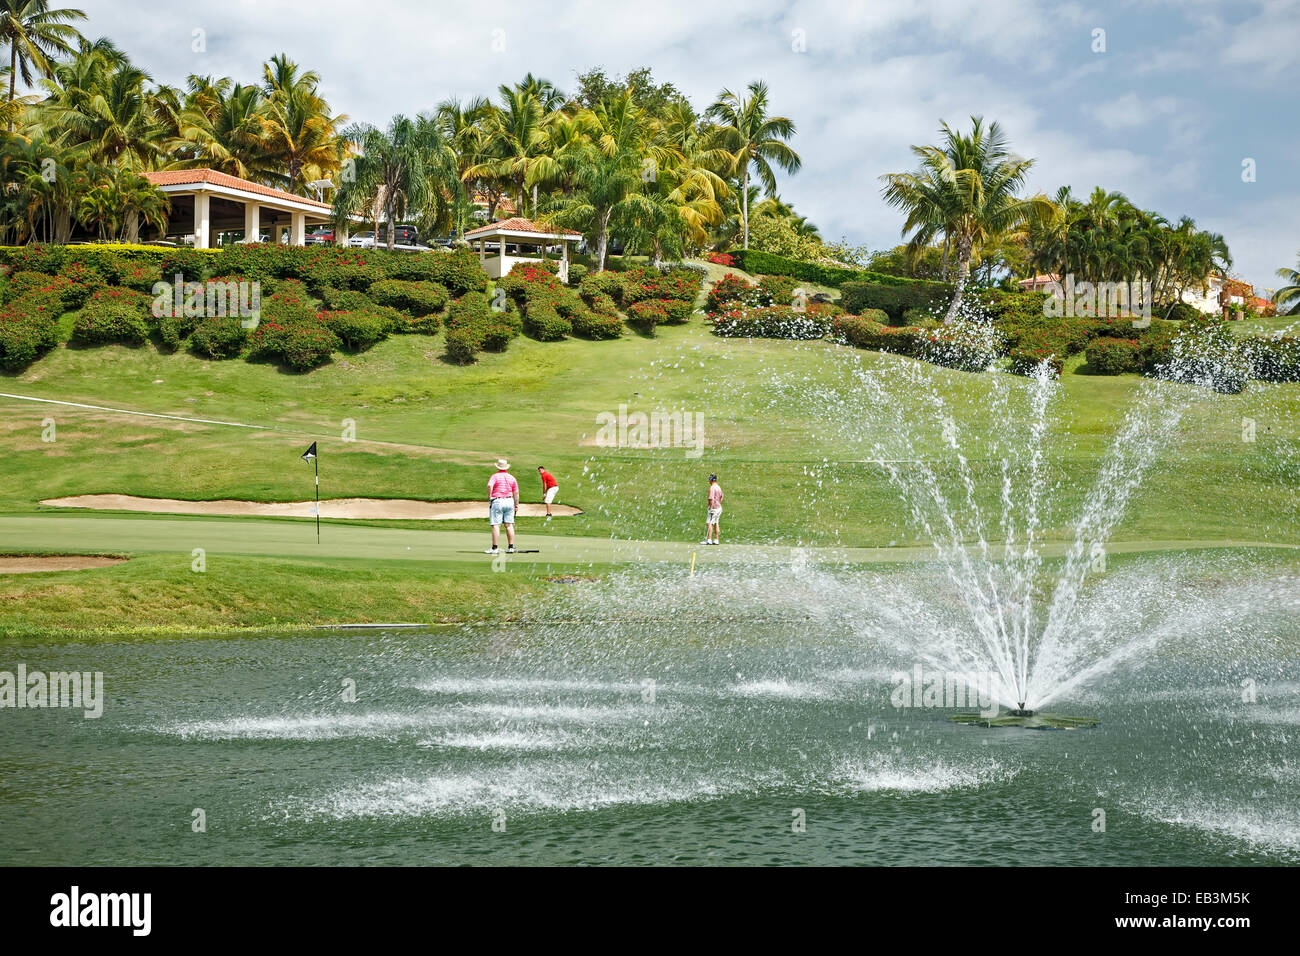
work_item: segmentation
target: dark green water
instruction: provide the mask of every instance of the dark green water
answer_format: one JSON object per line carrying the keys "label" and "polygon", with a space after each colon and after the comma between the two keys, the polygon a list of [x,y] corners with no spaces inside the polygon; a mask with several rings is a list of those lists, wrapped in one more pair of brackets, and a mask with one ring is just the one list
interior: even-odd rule
{"label": "dark green water", "polygon": [[[1052,708],[1102,717],[1100,728],[1082,731],[986,731],[953,725],[942,710],[893,710],[888,667],[864,651],[777,626],[711,629],[707,639],[678,622],[669,643],[652,626],[606,641],[600,627],[222,639],[2,649],[0,669],[100,670],[108,702],[98,721],[69,710],[0,710],[0,864],[672,864],[1271,864],[1300,862],[1300,668],[1256,662],[1242,675],[1225,664],[1159,664],[1104,680],[1088,696]],[[1259,680],[1258,702],[1240,701],[1241,677]],[[191,830],[196,807],[206,812],[206,833]],[[341,699],[345,680],[356,681],[356,703]],[[1094,831],[1096,809],[1105,811],[1105,832]],[[799,809],[807,829],[792,831]]]}

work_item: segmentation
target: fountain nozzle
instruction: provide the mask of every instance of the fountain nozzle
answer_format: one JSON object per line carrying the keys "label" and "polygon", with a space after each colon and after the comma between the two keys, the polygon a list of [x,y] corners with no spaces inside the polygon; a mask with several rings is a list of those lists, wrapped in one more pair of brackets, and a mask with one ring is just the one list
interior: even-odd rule
{"label": "fountain nozzle", "polygon": [[1030,717],[1034,715],[1033,710],[1026,710],[1024,702],[1020,702],[1018,709],[1013,709],[1009,712],[1011,716],[1020,717]]}

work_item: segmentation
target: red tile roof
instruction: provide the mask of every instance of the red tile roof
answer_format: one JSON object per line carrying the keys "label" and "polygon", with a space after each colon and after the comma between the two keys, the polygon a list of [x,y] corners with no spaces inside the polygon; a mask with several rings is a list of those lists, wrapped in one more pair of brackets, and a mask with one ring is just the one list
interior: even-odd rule
{"label": "red tile roof", "polygon": [[548,236],[564,236],[574,238],[581,238],[581,234],[574,231],[541,224],[529,219],[514,217],[467,231],[464,236],[468,237],[478,234],[488,234],[500,231],[523,232],[535,233]]}
{"label": "red tile roof", "polygon": [[144,173],[145,178],[155,186],[190,185],[207,184],[245,191],[284,201],[290,201],[319,207],[326,210],[331,208],[330,204],[306,197],[300,196],[210,169],[188,169],[186,170],[169,170]]}

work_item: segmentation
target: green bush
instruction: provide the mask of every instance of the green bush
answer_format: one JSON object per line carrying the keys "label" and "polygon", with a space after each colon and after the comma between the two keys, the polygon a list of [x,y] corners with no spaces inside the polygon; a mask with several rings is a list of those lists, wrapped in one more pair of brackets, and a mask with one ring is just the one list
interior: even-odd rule
{"label": "green bush", "polygon": [[1251,338],[1243,340],[1242,347],[1251,361],[1252,377],[1269,382],[1300,382],[1300,338],[1292,336],[1279,336],[1270,338]]}
{"label": "green bush", "polygon": [[1166,347],[1152,349],[1151,370],[1156,376],[1173,381],[1196,385],[1227,394],[1243,392],[1251,372],[1251,365],[1245,350],[1225,321],[1215,318],[1186,320]]}
{"label": "green bush", "polygon": [[30,271],[54,275],[61,272],[68,258],[68,246],[31,243],[26,245],[12,248],[7,257],[7,262],[15,272]]}
{"label": "green bush", "polygon": [[1183,322],[1191,320],[1206,319],[1206,315],[1189,303],[1178,301],[1169,308],[1163,308],[1159,310],[1165,320]]}
{"label": "green bush", "polygon": [[199,281],[203,279],[209,263],[209,259],[194,249],[177,248],[166,251],[161,257],[158,266],[159,274],[168,282],[175,282],[175,275],[181,275],[184,281]]}
{"label": "green bush", "polygon": [[917,328],[892,326],[887,325],[888,316],[881,310],[871,310],[862,315],[847,314],[836,317],[831,324],[831,330],[834,337],[843,342],[860,348],[914,357],[918,351],[922,330]]}
{"label": "green bush", "polygon": [[332,352],[340,348],[339,338],[312,314],[310,321],[296,320],[285,322],[264,318],[250,336],[250,358],[274,361],[294,371],[305,371],[327,362]]}
{"label": "green bush", "polygon": [[570,262],[568,273],[568,285],[575,287],[580,287],[589,270],[584,264]]}
{"label": "green bush", "polygon": [[369,296],[377,303],[394,307],[416,317],[422,317],[438,312],[446,306],[448,299],[448,290],[437,282],[386,279],[374,283],[369,288]]}
{"label": "green bush", "polygon": [[207,317],[199,320],[189,338],[189,347],[197,355],[204,358],[217,360],[235,358],[243,351],[248,339],[248,333],[238,317],[228,316],[226,317]]}
{"label": "green bush", "polygon": [[647,265],[624,273],[623,300],[624,305],[647,300],[679,300],[693,304],[698,295],[701,283],[701,276],[693,270],[679,268],[663,270]]}
{"label": "green bush", "polygon": [[17,299],[0,309],[0,368],[9,371],[21,370],[58,343],[58,319],[60,307],[38,297]]}
{"label": "green bush", "polygon": [[1027,376],[1036,374],[1042,363],[1046,362],[1058,378],[1063,372],[1065,358],[1049,349],[1039,348],[1015,348],[1010,351],[1010,369],[1013,373]]}
{"label": "green bush", "polygon": [[304,324],[313,322],[317,310],[303,284],[293,281],[284,281],[279,284],[276,292],[263,300],[261,312],[263,321],[270,321],[283,326]]}
{"label": "green bush", "polygon": [[725,337],[759,337],[798,340],[820,339],[831,329],[832,320],[829,315],[806,309],[801,310],[786,306],[771,306],[743,307],[723,311],[712,315],[714,334]]}
{"label": "green bush", "polygon": [[[950,284],[929,282],[872,272],[798,261],[758,250],[732,250],[730,253],[739,269],[752,274],[789,276],[816,284],[842,289],[844,284],[850,282],[863,282],[888,285],[919,285],[942,286],[946,288],[946,295],[950,299],[953,288]],[[845,306],[849,312],[855,311]]]}
{"label": "green bush", "polygon": [[317,314],[317,321],[337,337],[343,349],[352,352],[363,352],[388,336],[388,327],[384,318],[371,312],[353,311],[325,311]]}
{"label": "green bush", "polygon": [[523,330],[540,341],[554,341],[564,338],[572,332],[572,326],[569,320],[564,318],[557,310],[555,300],[545,296],[535,296],[530,298],[523,320]]}
{"label": "green bush", "polygon": [[448,252],[426,253],[393,253],[393,255],[420,256],[429,256],[437,265],[434,275],[429,278],[442,286],[455,296],[462,296],[472,292],[484,292],[487,287],[487,276],[478,260],[477,254],[468,248],[458,248]]}
{"label": "green bush", "polygon": [[117,343],[132,345],[143,344],[149,336],[148,309],[149,301],[147,295],[131,290],[116,288],[107,288],[95,294],[77,314],[71,341],[86,345]]}
{"label": "green bush", "polygon": [[639,300],[626,306],[627,323],[637,330],[646,335],[654,335],[656,327],[667,320],[667,311],[662,300]]}
{"label": "green bush", "polygon": [[470,325],[468,326],[448,329],[445,339],[445,349],[449,360],[457,364],[469,364],[475,361],[476,354],[483,349],[484,341],[484,328],[480,325]]}
{"label": "green bush", "polygon": [[871,309],[886,312],[893,324],[903,323],[906,312],[918,310],[934,315],[940,315],[946,309],[952,295],[951,287],[943,283],[924,282],[918,280],[902,284],[854,281],[848,282],[840,286],[840,303],[848,314],[860,314],[865,310]]}
{"label": "green bush", "polygon": [[608,270],[588,274],[580,281],[579,287],[585,296],[602,293],[610,297],[616,305],[621,307],[624,303],[625,280],[623,274]]}
{"label": "green bush", "polygon": [[1086,359],[1089,372],[1100,375],[1115,375],[1141,371],[1143,365],[1140,347],[1138,340],[1105,337],[1096,339],[1086,347]]}

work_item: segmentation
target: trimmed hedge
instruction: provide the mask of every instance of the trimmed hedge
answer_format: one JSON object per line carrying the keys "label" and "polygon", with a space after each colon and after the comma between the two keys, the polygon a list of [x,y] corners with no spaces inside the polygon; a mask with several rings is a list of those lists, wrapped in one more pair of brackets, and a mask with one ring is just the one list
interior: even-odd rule
{"label": "trimmed hedge", "polygon": [[1106,338],[1094,339],[1086,348],[1086,357],[1088,368],[1091,372],[1101,375],[1115,375],[1142,371],[1143,361],[1139,342],[1134,339]]}
{"label": "trimmed hedge", "polygon": [[248,341],[248,333],[238,317],[208,317],[200,320],[189,337],[189,349],[200,357],[217,360],[231,359],[240,355]]}
{"label": "trimmed hedge", "polygon": [[372,312],[360,311],[323,311],[317,314],[317,321],[336,336],[343,349],[354,353],[364,351],[386,338],[389,330],[385,318]]}
{"label": "trimmed hedge", "polygon": [[[72,341],[78,344],[98,344],[117,343],[131,345],[142,345],[149,337],[148,308],[150,300],[147,295],[129,289],[109,288],[96,293],[78,313],[73,330]],[[166,336],[173,348],[179,340],[176,336]]]}
{"label": "trimmed hedge", "polygon": [[712,316],[714,334],[725,337],[757,337],[799,340],[820,339],[831,329],[832,319],[829,314],[811,309],[799,310],[787,305],[741,307],[722,311]]}
{"label": "trimmed hedge", "polygon": [[1300,339],[1293,336],[1280,336],[1272,338],[1251,338],[1243,340],[1242,347],[1250,359],[1252,371],[1252,377],[1269,382],[1300,382]]}
{"label": "trimmed hedge", "polygon": [[904,284],[869,282],[854,280],[840,286],[840,303],[849,314],[860,314],[866,310],[877,310],[885,312],[894,324],[903,324],[905,313],[918,310],[931,314],[941,313],[947,306],[953,294],[952,287],[942,283],[912,281]]}
{"label": "trimmed hedge", "polygon": [[0,309],[0,368],[9,371],[21,370],[58,343],[58,318],[62,308],[56,299],[38,294],[18,299]]}
{"label": "trimmed hedge", "polygon": [[446,306],[449,296],[446,288],[436,282],[387,279],[373,283],[369,288],[369,297],[381,305],[391,306],[416,317],[423,317],[439,312]]}
{"label": "trimmed hedge", "polygon": [[900,286],[915,285],[944,287],[950,299],[954,287],[950,284],[911,279],[874,272],[798,261],[758,250],[750,249],[729,251],[737,267],[746,272],[754,274],[789,276],[821,285],[842,289],[845,283],[856,282]]}

